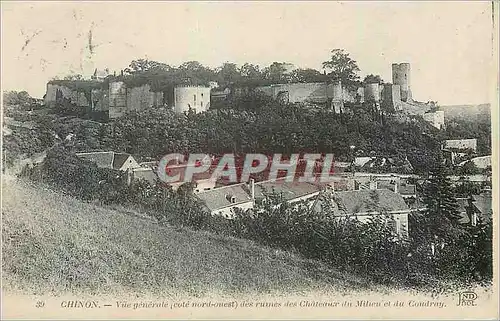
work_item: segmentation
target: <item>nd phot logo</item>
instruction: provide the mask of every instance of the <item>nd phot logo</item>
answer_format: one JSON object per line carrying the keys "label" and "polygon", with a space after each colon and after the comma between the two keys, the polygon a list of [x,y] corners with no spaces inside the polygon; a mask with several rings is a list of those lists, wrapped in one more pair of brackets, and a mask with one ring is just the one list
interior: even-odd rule
{"label": "nd phot logo", "polygon": [[469,291],[465,291],[467,292],[463,292],[459,293],[459,300],[457,306],[476,306],[475,300],[476,300],[478,296],[477,295],[475,292]]}

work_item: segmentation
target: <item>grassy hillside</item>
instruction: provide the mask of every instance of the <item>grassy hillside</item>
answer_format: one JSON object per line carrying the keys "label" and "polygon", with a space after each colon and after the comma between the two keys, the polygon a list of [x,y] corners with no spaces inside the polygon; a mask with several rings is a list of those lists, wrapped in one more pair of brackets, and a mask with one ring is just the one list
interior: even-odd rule
{"label": "grassy hillside", "polygon": [[261,247],[249,241],[222,237],[204,232],[197,232],[186,229],[159,226],[152,220],[122,211],[87,204],[41,187],[34,187],[25,182],[12,180],[2,182],[3,198],[3,274],[4,290],[31,293],[84,293],[93,294],[138,293],[163,296],[244,293],[270,293],[307,291],[319,291],[327,293],[344,293],[360,290],[369,290],[366,281],[334,271],[317,262],[304,259],[289,253]]}

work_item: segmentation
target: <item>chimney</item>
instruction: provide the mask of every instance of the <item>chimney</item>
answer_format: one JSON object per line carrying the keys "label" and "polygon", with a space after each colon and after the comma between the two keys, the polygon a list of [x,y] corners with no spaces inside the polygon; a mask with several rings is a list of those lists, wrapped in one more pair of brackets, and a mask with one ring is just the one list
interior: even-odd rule
{"label": "chimney", "polygon": [[256,180],[252,179],[251,178],[250,183],[251,196],[253,203],[255,200],[255,181]]}
{"label": "chimney", "polygon": [[128,168],[127,171],[127,184],[129,187],[132,183],[133,177],[133,170],[130,168]]}

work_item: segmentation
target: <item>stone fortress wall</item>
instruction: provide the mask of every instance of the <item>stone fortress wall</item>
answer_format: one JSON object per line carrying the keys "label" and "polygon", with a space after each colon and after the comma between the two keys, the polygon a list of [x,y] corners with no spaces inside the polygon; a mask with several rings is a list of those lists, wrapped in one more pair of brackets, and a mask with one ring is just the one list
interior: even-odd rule
{"label": "stone fortress wall", "polygon": [[118,81],[111,81],[107,89],[102,89],[96,88],[92,89],[88,95],[76,89],[73,89],[63,85],[54,84],[48,83],[44,101],[46,105],[54,104],[58,98],[65,98],[79,107],[91,107],[92,111],[97,111],[104,112],[109,111],[109,117],[114,118],[122,116],[125,112],[134,110],[138,111],[151,107],[163,106],[163,92],[153,92],[148,84],[134,87],[128,87],[124,82]]}
{"label": "stone fortress wall", "polygon": [[[382,104],[406,115],[420,115],[437,127],[441,127],[444,122],[442,113],[436,112],[429,112],[430,106],[413,101],[411,90],[411,69],[409,63],[393,63],[392,68],[392,83],[380,84],[366,84],[361,87],[350,90],[340,82],[332,83],[297,83],[279,84],[257,87],[257,89],[271,97],[293,103],[306,102],[310,103],[329,104],[335,112],[343,112],[345,108],[344,103],[365,103],[374,104],[379,111]],[[173,89],[173,93],[154,92],[148,84],[140,86],[129,87],[122,81],[110,81],[108,88],[94,88],[88,93],[81,92],[63,85],[51,83],[47,84],[47,89],[45,99],[46,104],[54,103],[58,97],[63,97],[80,107],[90,107],[91,111],[109,112],[109,118],[119,117],[130,111],[138,111],[153,107],[163,106],[167,99],[175,112],[184,112],[191,108],[196,112],[206,111],[210,108],[211,100],[211,88],[203,86],[178,86]]]}

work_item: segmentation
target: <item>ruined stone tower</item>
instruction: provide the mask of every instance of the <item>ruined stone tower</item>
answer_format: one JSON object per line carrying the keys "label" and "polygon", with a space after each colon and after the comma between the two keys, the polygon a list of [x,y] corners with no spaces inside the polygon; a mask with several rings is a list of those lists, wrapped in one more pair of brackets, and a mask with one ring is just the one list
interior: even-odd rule
{"label": "ruined stone tower", "polygon": [[394,85],[400,85],[401,100],[406,102],[408,101],[412,101],[412,96],[410,84],[411,84],[410,71],[410,63],[392,63],[392,80]]}

